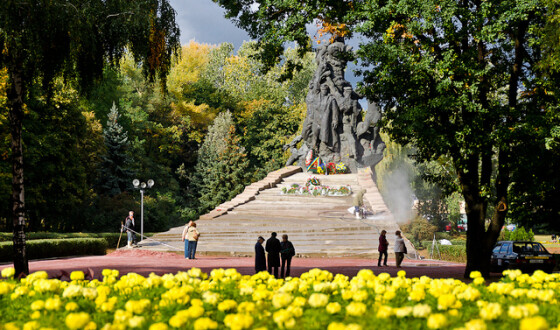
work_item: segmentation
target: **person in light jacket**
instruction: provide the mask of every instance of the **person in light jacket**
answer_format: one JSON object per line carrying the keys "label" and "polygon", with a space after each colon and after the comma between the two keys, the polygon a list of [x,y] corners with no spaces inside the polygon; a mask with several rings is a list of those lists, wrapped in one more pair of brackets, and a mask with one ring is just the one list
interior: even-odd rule
{"label": "person in light jacket", "polygon": [[401,231],[397,230],[395,234],[396,236],[395,245],[394,250],[396,258],[396,265],[399,269],[404,258],[404,254],[407,252],[404,240],[401,235]]}
{"label": "person in light jacket", "polygon": [[189,259],[189,252],[187,234],[189,229],[192,225],[193,221],[189,221],[185,227],[182,233],[182,240],[184,243],[184,255],[185,259]]}
{"label": "person in light jacket", "polygon": [[382,267],[381,262],[384,255],[384,261],[383,265],[387,267],[388,249],[389,243],[386,238],[386,230],[382,230],[379,239],[378,253],[379,251],[378,267]]}
{"label": "person in light jacket", "polygon": [[197,242],[200,236],[200,235],[199,231],[195,228],[197,227],[196,222],[192,222],[191,226],[189,227],[187,231],[188,249],[189,250],[188,259],[195,259],[195,255],[197,246]]}

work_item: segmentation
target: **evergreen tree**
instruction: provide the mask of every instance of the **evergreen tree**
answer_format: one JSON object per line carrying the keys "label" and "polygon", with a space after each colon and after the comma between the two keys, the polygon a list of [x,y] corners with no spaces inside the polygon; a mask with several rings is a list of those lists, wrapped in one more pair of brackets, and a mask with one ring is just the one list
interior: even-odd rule
{"label": "evergreen tree", "polygon": [[99,193],[110,196],[115,196],[125,191],[127,186],[131,181],[132,173],[129,168],[132,162],[130,156],[126,153],[129,147],[129,143],[127,133],[118,122],[119,116],[118,109],[114,103],[108,115],[107,127],[103,131],[106,149],[106,153],[102,158],[99,175],[98,188]]}
{"label": "evergreen tree", "polygon": [[245,150],[240,144],[240,139],[235,133],[235,128],[231,113],[227,111],[218,115],[209,129],[204,141],[200,149],[194,182],[193,183],[199,196],[199,208],[202,213],[234,197],[242,191],[246,183],[248,166],[249,164]]}

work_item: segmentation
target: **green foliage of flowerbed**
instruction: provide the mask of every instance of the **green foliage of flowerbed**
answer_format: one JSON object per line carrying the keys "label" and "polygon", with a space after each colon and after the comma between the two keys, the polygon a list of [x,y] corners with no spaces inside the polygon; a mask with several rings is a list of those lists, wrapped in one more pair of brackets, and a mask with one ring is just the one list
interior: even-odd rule
{"label": "green foliage of flowerbed", "polygon": [[0,316],[5,329],[38,329],[44,327],[62,329],[144,329],[148,330],[189,329],[309,329],[342,330],[387,329],[514,329],[527,330],[556,328],[560,322],[560,308],[558,303],[560,274],[549,274],[539,271],[530,276],[519,271],[507,270],[499,282],[487,284],[479,272],[471,272],[471,284],[454,279],[408,278],[403,270],[394,278],[386,273],[374,274],[372,270],[364,269],[352,278],[318,269],[313,269],[297,278],[275,279],[264,271],[252,276],[239,274],[235,269],[215,269],[209,275],[196,268],[174,274],[143,276],[133,273],[119,277],[119,271],[104,269],[102,281],[85,280],[84,272],[76,271],[70,274],[70,282],[47,278],[47,272],[37,272],[21,280],[12,280],[15,271],[11,268],[2,270],[4,280],[0,280]]}
{"label": "green foliage of flowerbed", "polygon": [[[108,245],[107,240],[103,238],[66,238],[64,239],[45,239],[31,240],[26,242],[27,254],[28,259],[36,259],[71,256],[84,255],[105,255]],[[0,242],[0,262],[8,262],[13,260],[13,242]]]}

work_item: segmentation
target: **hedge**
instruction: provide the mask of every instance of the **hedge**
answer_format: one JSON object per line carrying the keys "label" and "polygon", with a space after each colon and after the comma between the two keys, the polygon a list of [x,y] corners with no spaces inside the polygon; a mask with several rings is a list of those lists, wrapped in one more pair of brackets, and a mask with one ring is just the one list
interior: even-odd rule
{"label": "hedge", "polygon": [[[113,233],[67,233],[45,232],[30,232],[26,234],[26,238],[27,242],[34,240],[47,239],[57,239],[80,238],[102,238],[106,240],[108,248],[115,249],[117,245],[120,234],[119,232]],[[0,242],[11,242],[13,237],[13,233],[9,232],[0,232]],[[121,248],[127,242],[126,233],[123,233],[120,244]],[[152,236],[154,233],[143,233],[147,236]],[[139,235],[136,236],[139,238]]]}
{"label": "hedge", "polygon": [[[31,240],[26,242],[27,252],[28,259],[36,259],[71,256],[84,255],[105,255],[108,247],[107,240],[103,238],[67,238],[65,239],[51,239]],[[13,261],[13,242],[0,242],[0,262],[8,262]]]}

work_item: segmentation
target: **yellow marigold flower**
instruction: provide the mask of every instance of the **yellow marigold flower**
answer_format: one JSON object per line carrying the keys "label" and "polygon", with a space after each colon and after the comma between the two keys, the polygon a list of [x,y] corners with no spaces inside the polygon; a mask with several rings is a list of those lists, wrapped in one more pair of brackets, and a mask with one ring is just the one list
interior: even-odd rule
{"label": "yellow marigold flower", "polygon": [[548,323],[544,317],[540,316],[534,316],[536,317],[526,318],[520,321],[520,330],[546,330],[549,328]]}
{"label": "yellow marigold flower", "polygon": [[133,315],[131,312],[120,309],[119,309],[115,311],[114,317],[114,321],[117,323],[119,323],[126,324],[128,321]]}
{"label": "yellow marigold flower", "polygon": [[176,315],[172,316],[169,320],[169,325],[175,328],[180,328],[184,326],[187,322],[188,321],[188,317],[185,315],[177,313]]}
{"label": "yellow marigold flower", "polygon": [[89,314],[84,312],[79,312],[81,313],[71,313],[66,316],[65,322],[66,326],[70,329],[81,329],[85,327],[90,321],[90,316]]}
{"label": "yellow marigold flower", "polygon": [[394,311],[395,316],[399,317],[397,318],[402,318],[407,317],[411,315],[413,311],[413,307],[411,306],[404,306],[406,307],[395,308]]}
{"label": "yellow marigold flower", "polygon": [[354,293],[352,299],[355,301],[363,301],[367,299],[368,298],[368,294],[367,291],[363,290],[359,290],[355,292]]}
{"label": "yellow marigold flower", "polygon": [[309,297],[308,302],[311,307],[318,308],[323,307],[327,305],[329,301],[329,297],[325,294],[319,293],[314,293]]}
{"label": "yellow marigold flower", "polygon": [[245,314],[228,314],[224,319],[224,324],[228,327],[233,330],[237,330],[248,329],[253,325],[253,317],[249,315]]}
{"label": "yellow marigold flower", "polygon": [[471,271],[470,276],[471,279],[474,279],[482,277],[482,275],[480,271]]}
{"label": "yellow marigold flower", "polygon": [[6,323],[3,325],[5,330],[20,330],[20,328],[14,323],[16,322],[8,322],[10,323]]}
{"label": "yellow marigold flower", "polygon": [[96,330],[97,328],[97,324],[95,322],[91,321],[82,329],[85,330]]}
{"label": "yellow marigold flower", "polygon": [[342,290],[342,298],[345,300],[349,300],[353,298],[354,294],[354,292],[350,290]]}
{"label": "yellow marigold flower", "polygon": [[375,279],[375,276],[372,270],[370,269],[362,269],[357,273],[356,277],[359,278],[369,281]]}
{"label": "yellow marigold flower", "polygon": [[129,319],[128,320],[128,326],[131,328],[136,328],[143,327],[143,326],[145,322],[145,318],[142,316],[134,316]]}
{"label": "yellow marigold flower", "polygon": [[65,289],[62,295],[63,297],[68,298],[74,298],[82,296],[84,287],[72,284],[65,288]]}
{"label": "yellow marigold flower", "polygon": [[415,317],[420,318],[425,318],[429,315],[431,314],[431,308],[429,305],[425,304],[418,304],[413,307],[412,315]]}
{"label": "yellow marigold flower", "polygon": [[149,330],[168,330],[169,326],[168,328],[167,324],[160,322],[158,322],[150,325]]}
{"label": "yellow marigold flower", "polygon": [[252,313],[255,311],[255,304],[252,302],[241,302],[238,307],[238,312],[243,313],[251,314]]}
{"label": "yellow marigold flower", "polygon": [[381,305],[377,311],[376,316],[379,318],[387,318],[391,317],[394,313],[393,307],[385,305]]}
{"label": "yellow marigold flower", "polygon": [[277,310],[279,311],[274,312],[273,317],[274,322],[281,328],[285,327],[286,328],[290,328],[294,326],[295,326],[295,321],[292,316],[292,314],[288,311],[283,309]]}
{"label": "yellow marigold flower", "polygon": [[351,316],[359,316],[363,315],[366,311],[367,308],[365,304],[360,302],[351,302],[350,304],[346,306],[346,313]]}
{"label": "yellow marigold flower", "polygon": [[202,276],[202,271],[198,268],[191,268],[187,273],[190,277],[195,278],[201,278]]}
{"label": "yellow marigold flower", "polygon": [[396,297],[396,292],[394,290],[390,289],[383,294],[383,297],[384,301],[388,301],[391,300]]}
{"label": "yellow marigold flower", "polygon": [[487,329],[486,322],[485,324],[484,320],[478,319],[474,319],[466,323],[465,324],[465,330],[485,330]]}
{"label": "yellow marigold flower", "polygon": [[485,279],[482,277],[478,277],[474,279],[473,282],[476,285],[481,285],[485,283]]}
{"label": "yellow marigold flower", "polygon": [[218,304],[218,310],[223,311],[228,311],[236,309],[237,305],[237,301],[236,303],[235,301],[230,299],[226,299]]}
{"label": "yellow marigold flower", "polygon": [[428,328],[433,329],[438,329],[446,327],[448,322],[446,316],[440,313],[435,313],[437,314],[432,314],[428,317],[427,322],[427,324]]}
{"label": "yellow marigold flower", "polygon": [[36,319],[40,318],[42,314],[41,313],[41,312],[37,310],[35,311],[32,313],[31,312],[30,318],[32,319]]}
{"label": "yellow marigold flower", "polygon": [[35,321],[29,321],[31,322],[26,322],[23,327],[23,330],[35,330],[40,329],[41,326],[39,322]]}
{"label": "yellow marigold flower", "polygon": [[425,299],[425,291],[422,289],[413,289],[410,293],[408,299],[414,301],[421,301]]}
{"label": "yellow marigold flower", "polygon": [[126,302],[125,306],[125,310],[137,315],[143,314],[146,310],[150,308],[151,304],[150,300],[146,299],[143,299],[139,300],[130,300]]}
{"label": "yellow marigold flower", "polygon": [[4,282],[0,282],[0,295],[4,295],[10,293],[14,290],[15,285],[11,283]]}
{"label": "yellow marigold flower", "polygon": [[523,305],[519,305],[509,306],[508,312],[508,316],[515,319],[519,319],[528,317],[532,316],[537,313],[538,313],[539,309],[537,305],[533,304],[527,304]]}
{"label": "yellow marigold flower", "polygon": [[2,268],[1,275],[2,277],[7,278],[12,278],[15,274],[15,268],[13,267],[8,267],[3,269]]}
{"label": "yellow marigold flower", "polygon": [[459,311],[456,309],[452,309],[448,310],[448,315],[453,316],[457,316],[459,315]]}
{"label": "yellow marigold flower", "polygon": [[362,328],[360,325],[356,324],[350,324],[346,325],[342,323],[337,322],[334,322],[330,323],[327,329],[328,330],[361,330]]}
{"label": "yellow marigold flower", "polygon": [[274,307],[278,309],[284,307],[288,305],[292,302],[293,298],[292,294],[286,293],[278,293],[272,297],[272,303]]}
{"label": "yellow marigold flower", "polygon": [[210,319],[211,318],[203,317],[205,318],[200,318],[195,321],[194,324],[194,329],[197,330],[217,329],[218,328],[218,324],[217,322]]}
{"label": "yellow marigold flower", "polygon": [[209,291],[205,291],[202,296],[204,301],[205,302],[212,305],[216,305],[218,302],[220,298],[220,294],[213,292]]}
{"label": "yellow marigold flower", "polygon": [[96,288],[85,288],[82,290],[82,294],[86,299],[93,300],[98,296],[98,293]]}
{"label": "yellow marigold flower", "polygon": [[404,277],[406,276],[406,272],[403,270],[401,270],[397,272],[397,276],[400,277]]}
{"label": "yellow marigold flower", "polygon": [[329,303],[326,307],[327,312],[330,314],[335,314],[341,311],[341,305],[337,302],[331,302],[333,303]]}
{"label": "yellow marigold flower", "polygon": [[486,306],[481,309],[479,315],[480,313],[481,318],[485,320],[492,320],[498,318],[502,313],[502,309],[500,304],[498,303],[488,303]]}
{"label": "yellow marigold flower", "polygon": [[451,307],[456,303],[456,298],[454,295],[450,294],[445,294],[438,297],[438,309],[441,310],[446,310]]}
{"label": "yellow marigold flower", "polygon": [[201,317],[204,313],[204,308],[198,305],[193,305],[187,309],[189,317],[194,319],[197,318]]}
{"label": "yellow marigold flower", "polygon": [[77,303],[73,302],[68,302],[65,306],[65,310],[70,312],[73,311],[77,311],[79,309],[79,305]]}
{"label": "yellow marigold flower", "polygon": [[42,300],[37,300],[33,302],[30,307],[31,307],[31,309],[35,311],[36,310],[41,310],[45,308],[45,302]]}
{"label": "yellow marigold flower", "polygon": [[85,275],[84,275],[83,271],[74,271],[70,273],[70,278],[72,281],[83,280],[85,279]]}
{"label": "yellow marigold flower", "polygon": [[300,297],[296,297],[292,302],[292,305],[295,306],[299,307],[304,306],[307,302],[307,301],[304,297],[298,296]]}

